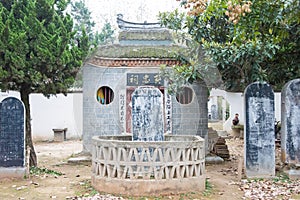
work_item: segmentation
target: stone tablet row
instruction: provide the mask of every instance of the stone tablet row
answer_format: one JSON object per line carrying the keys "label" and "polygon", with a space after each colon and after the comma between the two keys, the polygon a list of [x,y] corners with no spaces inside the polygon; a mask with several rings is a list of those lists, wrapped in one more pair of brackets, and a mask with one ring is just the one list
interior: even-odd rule
{"label": "stone tablet row", "polygon": [[[271,177],[275,175],[275,130],[274,93],[271,87],[265,83],[256,82],[249,85],[245,90],[245,119],[246,119],[244,143],[245,143],[245,154],[244,158],[245,170],[246,177]],[[282,162],[295,165],[300,167],[300,120],[298,119],[300,116],[300,79],[289,81],[282,90],[281,129],[281,144]]]}

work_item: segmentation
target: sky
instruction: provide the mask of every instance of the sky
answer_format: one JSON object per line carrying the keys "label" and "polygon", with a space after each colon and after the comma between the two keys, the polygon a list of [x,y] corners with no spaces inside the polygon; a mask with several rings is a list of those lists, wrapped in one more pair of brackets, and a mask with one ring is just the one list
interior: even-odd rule
{"label": "sky", "polygon": [[86,7],[88,7],[92,14],[93,19],[96,23],[96,28],[100,30],[106,20],[109,22],[117,29],[116,18],[119,13],[123,14],[123,19],[127,21],[136,22],[145,22],[143,21],[152,22],[157,22],[157,16],[159,12],[176,10],[175,9],[180,7],[178,1],[174,0],[85,0]]}

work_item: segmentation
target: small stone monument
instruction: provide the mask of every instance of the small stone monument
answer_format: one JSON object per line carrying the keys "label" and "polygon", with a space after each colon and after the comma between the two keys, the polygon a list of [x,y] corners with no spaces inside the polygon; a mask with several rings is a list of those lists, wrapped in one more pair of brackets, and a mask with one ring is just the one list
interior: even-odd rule
{"label": "small stone monument", "polygon": [[6,97],[0,104],[0,177],[16,177],[20,178],[24,177],[26,172],[25,161],[25,117],[24,113],[25,111],[23,103],[18,99],[14,97]]}
{"label": "small stone monument", "polygon": [[162,94],[158,88],[150,87],[139,87],[132,93],[132,124],[133,140],[144,141],[164,141],[164,132],[163,109],[163,98]]}
{"label": "small stone monument", "polygon": [[217,120],[218,118],[218,114],[217,105],[211,105],[211,119],[213,120]]}
{"label": "small stone monument", "polygon": [[266,178],[271,177],[275,175],[275,137],[274,122],[275,118],[274,107],[274,93],[272,89],[269,85],[265,83],[256,82],[249,85],[245,90],[245,117],[246,121],[244,141],[245,147],[245,154],[244,158],[245,162],[245,172],[246,176],[250,178],[259,177]]}
{"label": "small stone monument", "polygon": [[[300,79],[297,79],[290,81],[286,84],[282,90],[282,94],[281,99],[282,97],[281,116],[281,153],[282,157],[281,158],[283,162],[289,165],[295,165],[296,167],[300,167],[300,119],[299,121],[300,113]],[[289,172],[293,171],[293,175],[298,174],[297,177],[300,178],[300,170],[294,171],[296,170],[290,170]]]}

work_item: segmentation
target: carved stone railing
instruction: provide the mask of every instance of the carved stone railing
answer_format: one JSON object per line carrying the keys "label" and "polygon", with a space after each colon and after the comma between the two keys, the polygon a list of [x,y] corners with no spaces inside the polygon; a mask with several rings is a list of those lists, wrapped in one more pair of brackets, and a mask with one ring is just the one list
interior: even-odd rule
{"label": "carved stone railing", "polygon": [[98,191],[117,194],[122,194],[135,196],[142,195],[152,195],[201,191],[205,189],[205,148],[204,141],[201,137],[195,136],[171,136],[165,135],[165,141],[132,141],[132,136],[97,136],[93,137],[92,161],[92,184]]}

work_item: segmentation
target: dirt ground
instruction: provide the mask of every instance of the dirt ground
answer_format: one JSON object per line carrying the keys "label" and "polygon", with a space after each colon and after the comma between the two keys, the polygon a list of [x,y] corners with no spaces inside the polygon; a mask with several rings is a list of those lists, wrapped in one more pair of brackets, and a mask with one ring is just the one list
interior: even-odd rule
{"label": "dirt ground", "polygon": [[47,169],[62,173],[64,174],[60,176],[54,173],[48,173],[34,174],[27,178],[22,180],[10,180],[6,179],[0,181],[0,199],[19,199],[38,200],[55,198],[58,199],[65,199],[68,197],[74,196],[80,193],[80,186],[84,185],[85,181],[90,179],[91,169],[89,165],[79,165],[79,166],[67,164],[67,158],[82,151],[82,145],[81,141],[66,141],[61,143],[45,142],[35,144],[35,149],[38,159],[38,167]]}
{"label": "dirt ground", "polygon": [[[91,166],[88,164],[68,164],[67,159],[81,152],[82,148],[82,142],[73,140],[60,143],[48,142],[42,142],[35,144],[35,147],[38,159],[38,164],[39,168],[45,168],[49,170],[54,170],[47,173],[34,173],[27,178],[22,180],[13,180],[5,179],[0,181],[0,199],[4,200],[9,199],[25,199],[32,200],[55,199],[75,199],[78,197],[95,195],[96,191],[90,186],[91,172]],[[233,159],[222,164],[206,166],[207,176],[210,187],[210,189],[204,192],[200,192],[199,194],[191,193],[174,196],[158,197],[152,199],[242,199],[244,193],[239,190],[237,185],[231,183],[237,182],[237,176],[236,172],[237,166],[237,160]],[[136,198],[124,197],[122,198],[135,199],[147,199],[144,197]],[[54,172],[60,172],[64,175],[58,175]]]}
{"label": "dirt ground", "polygon": [[[243,141],[240,139],[231,139],[226,141],[231,155],[231,159],[221,164],[206,165],[206,174],[208,181],[207,190],[197,193],[189,193],[178,195],[172,195],[161,197],[141,197],[137,198],[129,197],[124,197],[116,198],[106,194],[101,194],[101,198],[95,198],[96,191],[92,188],[90,183],[91,177],[91,168],[90,164],[68,164],[68,158],[72,157],[82,151],[82,142],[77,140],[65,141],[60,143],[50,142],[41,142],[34,144],[38,159],[38,167],[48,171],[45,173],[40,173],[36,172],[32,174],[27,178],[22,180],[12,180],[8,179],[0,180],[0,200],[21,199],[33,200],[56,199],[130,199],[134,200],[159,199],[172,199],[176,200],[189,199],[197,200],[196,199],[232,200],[243,199],[244,193],[240,188],[238,177],[238,168],[239,158],[242,154],[243,148]],[[63,173],[61,176],[57,172]]]}

